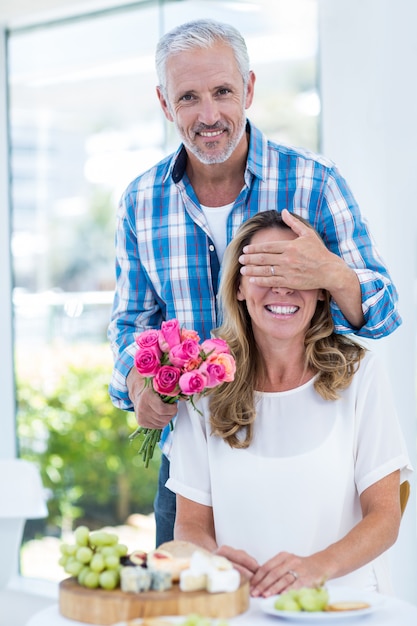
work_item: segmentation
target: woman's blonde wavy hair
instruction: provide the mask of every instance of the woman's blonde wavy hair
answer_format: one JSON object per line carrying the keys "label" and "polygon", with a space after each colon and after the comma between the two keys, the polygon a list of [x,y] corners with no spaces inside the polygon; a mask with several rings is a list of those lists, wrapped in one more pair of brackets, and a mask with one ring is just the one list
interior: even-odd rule
{"label": "woman's blonde wavy hair", "polygon": [[[222,275],[219,292],[219,306],[223,318],[221,326],[214,331],[215,335],[227,341],[237,364],[236,373],[234,381],[213,389],[210,395],[210,418],[212,433],[221,437],[233,448],[245,448],[249,446],[253,435],[253,426],[256,416],[254,397],[254,390],[260,389],[265,370],[264,364],[253,335],[251,321],[246,306],[246,302],[237,299],[241,265],[238,260],[244,246],[250,243],[255,233],[269,228],[290,229],[283,220],[280,213],[274,210],[268,210],[257,214],[242,224],[226,251],[222,266]],[[348,337],[335,333],[330,308],[330,294],[324,290],[324,300],[317,301],[317,307],[305,337],[305,367],[312,370],[317,374],[314,385],[317,392],[326,400],[336,400],[339,396],[339,391],[348,387],[365,353],[365,348]],[[293,215],[311,229],[310,224],[300,216]]]}

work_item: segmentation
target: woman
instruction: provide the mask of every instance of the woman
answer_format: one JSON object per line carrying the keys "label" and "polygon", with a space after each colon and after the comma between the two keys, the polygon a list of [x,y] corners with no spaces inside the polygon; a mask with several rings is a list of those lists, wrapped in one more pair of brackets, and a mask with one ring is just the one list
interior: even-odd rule
{"label": "woman", "polygon": [[393,404],[387,376],[377,358],[349,337],[334,334],[328,293],[320,289],[298,291],[285,288],[261,288],[241,273],[239,258],[246,244],[296,239],[297,235],[288,228],[277,211],[265,211],[244,222],[228,248],[224,260],[220,296],[224,322],[216,334],[227,341],[238,365],[235,380],[212,391],[211,395],[200,400],[195,411],[189,403],[180,403],[171,460],[171,471],[167,486],[177,494],[176,538],[190,541],[228,557],[250,579],[252,596],[269,596],[292,587],[311,586],[331,579],[338,583],[386,592],[391,590],[385,552],[395,542],[400,523],[399,485],[412,471]]}

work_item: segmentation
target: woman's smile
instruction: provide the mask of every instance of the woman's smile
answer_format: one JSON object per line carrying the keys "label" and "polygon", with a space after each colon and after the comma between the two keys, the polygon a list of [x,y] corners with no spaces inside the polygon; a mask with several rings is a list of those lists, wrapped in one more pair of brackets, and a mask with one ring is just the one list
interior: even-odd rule
{"label": "woman's smile", "polygon": [[269,311],[275,315],[279,315],[290,316],[294,314],[299,310],[299,306],[289,305],[274,305],[270,304],[272,305],[266,305],[265,308]]}

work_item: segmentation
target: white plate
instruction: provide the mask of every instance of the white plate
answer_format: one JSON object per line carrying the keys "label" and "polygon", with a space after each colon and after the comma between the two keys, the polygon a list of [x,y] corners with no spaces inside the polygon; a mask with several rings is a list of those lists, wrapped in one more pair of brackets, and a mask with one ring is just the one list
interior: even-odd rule
{"label": "white plate", "polygon": [[283,619],[301,622],[315,621],[330,622],[346,619],[351,619],[358,618],[371,613],[380,608],[384,602],[384,598],[375,592],[368,592],[347,587],[329,587],[329,603],[343,601],[348,601],[367,602],[370,606],[367,608],[348,611],[319,611],[315,612],[299,611],[288,611],[278,610],[274,608],[274,604],[278,596],[272,596],[261,601],[261,608],[263,612]]}

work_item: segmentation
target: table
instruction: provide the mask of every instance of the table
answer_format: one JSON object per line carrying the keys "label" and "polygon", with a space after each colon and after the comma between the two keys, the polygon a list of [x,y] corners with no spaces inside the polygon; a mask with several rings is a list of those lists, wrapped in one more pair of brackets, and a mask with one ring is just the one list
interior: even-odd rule
{"label": "table", "polygon": [[[391,596],[383,596],[384,601],[381,607],[369,615],[360,617],[352,615],[343,619],[328,619],[311,622],[303,620],[285,620],[278,617],[267,615],[260,610],[260,599],[251,599],[249,610],[245,613],[227,621],[232,626],[290,626],[303,623],[311,625],[315,623],[321,625],[327,624],[334,626],[340,622],[341,626],[355,625],[374,626],[417,626],[417,606],[407,602]],[[37,613],[27,622],[26,626],[86,626],[85,623],[67,619],[60,615],[57,603]]]}

